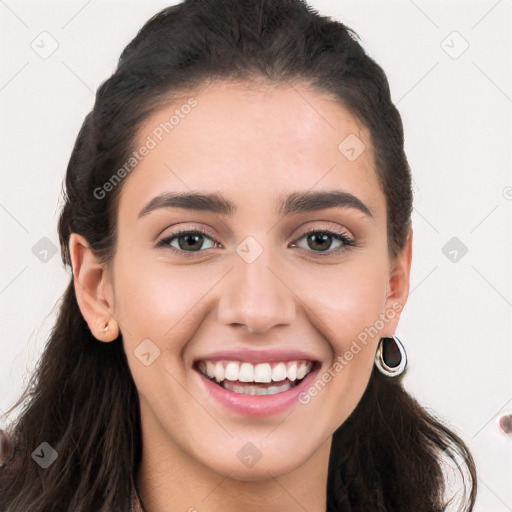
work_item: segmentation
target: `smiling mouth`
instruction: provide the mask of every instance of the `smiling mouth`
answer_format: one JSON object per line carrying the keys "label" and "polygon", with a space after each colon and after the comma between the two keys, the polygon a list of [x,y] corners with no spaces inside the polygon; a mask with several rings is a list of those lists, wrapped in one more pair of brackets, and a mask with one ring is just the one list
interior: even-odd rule
{"label": "smiling mouth", "polygon": [[310,373],[319,367],[320,362],[301,360],[295,361],[267,362],[255,364],[241,361],[219,361],[201,360],[194,363],[194,368],[205,377],[221,387],[232,392],[245,395],[272,395],[284,392],[299,385],[306,377]]}

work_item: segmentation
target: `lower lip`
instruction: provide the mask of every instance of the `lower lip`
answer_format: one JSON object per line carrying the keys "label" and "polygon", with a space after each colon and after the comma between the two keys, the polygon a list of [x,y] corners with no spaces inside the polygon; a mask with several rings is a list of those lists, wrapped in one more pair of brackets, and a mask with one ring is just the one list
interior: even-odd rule
{"label": "lower lip", "polygon": [[271,395],[247,395],[234,392],[224,388],[203,375],[199,370],[193,370],[199,375],[201,383],[205,388],[206,393],[214,398],[217,402],[233,411],[243,415],[257,417],[274,415],[282,412],[289,408],[298,401],[298,396],[309,388],[315,379],[319,369],[312,371],[297,385],[290,388],[289,390]]}

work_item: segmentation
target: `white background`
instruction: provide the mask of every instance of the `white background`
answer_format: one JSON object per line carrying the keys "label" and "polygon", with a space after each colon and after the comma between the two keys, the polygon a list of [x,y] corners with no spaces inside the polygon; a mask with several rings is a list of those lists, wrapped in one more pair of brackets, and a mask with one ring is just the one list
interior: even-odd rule
{"label": "white background", "polygon": [[[367,52],[386,70],[393,98],[403,117],[406,137],[406,149],[413,173],[415,197],[414,226],[414,252],[410,295],[399,330],[409,356],[409,369],[404,381],[407,389],[426,407],[431,408],[469,443],[478,464],[480,490],[476,512],[512,512],[512,438],[499,433],[495,422],[501,413],[512,413],[512,361],[511,352],[512,271],[512,177],[511,173],[512,109],[512,1],[351,1],[317,0],[310,3],[323,14],[331,15],[357,31]],[[61,184],[76,135],[85,115],[92,109],[96,87],[114,71],[120,53],[148,18],[171,2],[159,1],[30,1],[0,0],[0,103],[1,109],[0,196],[1,252],[0,285],[1,336],[0,341],[0,414],[13,404],[36,363],[54,321],[58,300],[71,276],[64,270],[58,252],[43,263],[31,250],[45,236],[58,248],[57,224]],[[457,237],[468,249],[445,255],[442,249],[452,237]],[[52,37],[58,49],[44,60],[30,46],[43,45],[50,49]]]}

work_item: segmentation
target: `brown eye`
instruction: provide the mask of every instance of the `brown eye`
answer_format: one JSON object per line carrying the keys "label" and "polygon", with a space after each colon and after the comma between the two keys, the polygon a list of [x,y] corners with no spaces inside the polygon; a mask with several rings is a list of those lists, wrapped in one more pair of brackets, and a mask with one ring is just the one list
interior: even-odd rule
{"label": "brown eye", "polygon": [[186,251],[191,250],[193,251],[201,248],[204,239],[203,235],[193,234],[186,235],[181,235],[175,238],[177,239],[179,248]]}
{"label": "brown eye", "polygon": [[314,252],[325,252],[329,254],[333,254],[345,249],[349,246],[355,246],[355,241],[341,233],[336,233],[329,231],[310,231],[299,238],[299,242],[306,238],[307,248],[299,243],[295,243],[294,246],[306,249],[310,249]]}
{"label": "brown eye", "polygon": [[326,233],[318,234],[314,233],[307,236],[308,246],[312,249],[322,251],[328,250],[332,243],[332,237]]}
{"label": "brown eye", "polygon": [[[178,252],[201,252],[201,250],[212,248],[215,244],[211,238],[204,233],[199,231],[183,231],[172,235],[161,240],[157,245],[160,247],[167,247]],[[211,245],[207,247],[203,247],[204,241],[210,241]],[[177,246],[174,244],[177,240]]]}

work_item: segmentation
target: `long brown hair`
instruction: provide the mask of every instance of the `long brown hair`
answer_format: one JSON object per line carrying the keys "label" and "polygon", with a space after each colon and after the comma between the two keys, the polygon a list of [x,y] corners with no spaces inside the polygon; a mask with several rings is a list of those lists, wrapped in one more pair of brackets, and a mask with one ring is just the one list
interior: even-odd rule
{"label": "long brown hair", "polygon": [[[92,112],[87,115],[80,130],[66,172],[63,207],[58,226],[63,264],[71,269],[68,243],[71,232],[83,235],[101,262],[111,263],[116,246],[117,211],[124,180],[101,198],[96,193],[128,159],[134,148],[138,129],[147,117],[183,92],[217,79],[249,81],[262,78],[278,83],[307,83],[345,105],[370,131],[380,184],[387,201],[388,246],[391,255],[397,255],[405,244],[412,211],[411,175],[405,154],[402,121],[390,97],[389,85],[383,70],[362,49],[354,32],[341,23],[320,15],[301,0],[186,0],[153,16],[123,51],[115,73],[99,87]],[[137,390],[128,366],[121,335],[112,343],[99,343],[93,336],[78,307],[72,278],[62,297],[58,317],[27,389],[13,408],[23,406],[18,418],[9,430],[16,448],[13,456],[0,472],[0,512],[51,511],[127,511],[141,454],[140,415]],[[476,498],[476,472],[472,456],[461,439],[422,407],[403,389],[401,378],[389,379],[374,369],[364,395],[348,419],[334,432],[326,493],[329,512],[439,512],[446,509],[443,457],[461,461],[460,472],[463,477],[461,510],[471,511]],[[57,460],[44,470],[30,456],[45,441],[57,452]]]}

